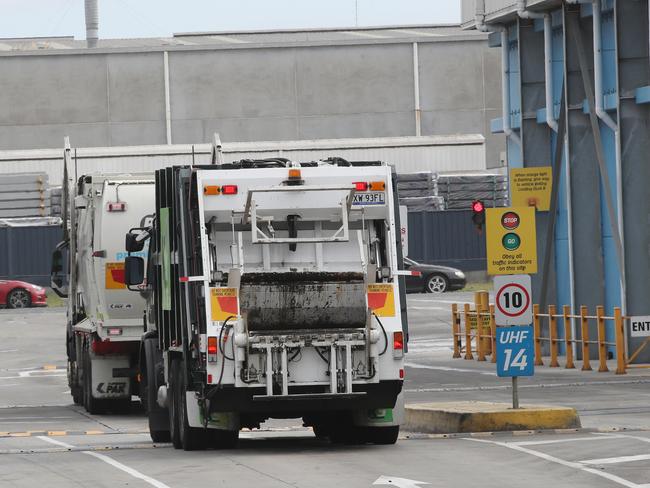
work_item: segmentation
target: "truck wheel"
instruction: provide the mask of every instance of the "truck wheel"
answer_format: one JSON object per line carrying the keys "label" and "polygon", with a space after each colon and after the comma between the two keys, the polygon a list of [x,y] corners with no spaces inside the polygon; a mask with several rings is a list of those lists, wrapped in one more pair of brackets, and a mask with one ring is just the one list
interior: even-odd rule
{"label": "truck wheel", "polygon": [[169,409],[160,407],[157,402],[157,394],[159,385],[163,382],[162,374],[162,370],[158,370],[160,365],[156,363],[156,345],[154,340],[149,339],[145,339],[144,347],[146,366],[142,368],[141,385],[140,393],[142,402],[148,417],[149,430],[151,438],[154,443],[165,443],[171,440],[169,413]]}
{"label": "truck wheel", "polygon": [[68,383],[74,403],[78,405],[82,405],[84,400],[83,395],[83,388],[78,383],[78,374],[75,362],[68,360],[67,367]]}
{"label": "truck wheel", "polygon": [[178,388],[176,388],[177,393],[177,404],[179,435],[183,449],[187,451],[201,450],[206,448],[207,440],[207,429],[197,428],[190,427],[187,416],[187,401],[185,380],[184,367],[184,362],[180,362],[177,370]]}
{"label": "truck wheel", "polygon": [[84,355],[85,367],[83,373],[83,400],[84,406],[88,413],[93,414],[98,414],[103,413],[103,404],[102,400],[94,398],[92,394],[92,362],[88,351],[85,348]]}
{"label": "truck wheel", "polygon": [[179,364],[178,360],[172,360],[170,367],[168,390],[169,400],[168,398],[169,408],[170,438],[174,448],[177,449],[182,449],[181,439],[179,433],[178,402],[177,398],[178,394],[177,392],[178,388],[177,377],[179,368]]}

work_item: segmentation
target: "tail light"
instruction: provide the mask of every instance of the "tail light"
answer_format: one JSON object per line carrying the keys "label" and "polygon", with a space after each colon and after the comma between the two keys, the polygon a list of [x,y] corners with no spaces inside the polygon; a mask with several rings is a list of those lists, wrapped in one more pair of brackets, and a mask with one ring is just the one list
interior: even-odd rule
{"label": "tail light", "polygon": [[126,203],[124,202],[109,202],[107,205],[107,211],[110,212],[124,212],[126,209]]}
{"label": "tail light", "polygon": [[218,342],[218,338],[215,336],[209,336],[208,339],[208,345],[207,350],[208,358],[208,362],[216,362],[217,360]]}
{"label": "tail light", "polygon": [[368,183],[366,182],[354,182],[353,185],[355,186],[355,190],[360,192],[364,192],[368,190]]}
{"label": "tail light", "polygon": [[404,354],[404,336],[402,331],[398,331],[393,333],[393,358],[402,358]]}
{"label": "tail light", "polygon": [[227,195],[234,195],[238,193],[238,189],[237,185],[222,185],[221,190],[222,194]]}

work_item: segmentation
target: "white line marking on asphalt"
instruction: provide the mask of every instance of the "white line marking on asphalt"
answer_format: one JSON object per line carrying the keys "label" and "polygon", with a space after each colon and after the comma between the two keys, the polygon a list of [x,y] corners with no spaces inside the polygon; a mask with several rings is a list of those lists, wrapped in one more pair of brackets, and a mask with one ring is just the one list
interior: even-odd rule
{"label": "white line marking on asphalt", "polygon": [[478,370],[458,368],[439,366],[434,366],[426,365],[418,363],[406,362],[404,366],[416,369],[426,369],[442,371],[460,372],[477,374],[491,376],[496,376],[496,373],[492,372],[487,372]]}
{"label": "white line marking on asphalt", "polygon": [[632,462],[646,460],[650,460],[650,454],[643,454],[639,455],[622,456],[609,458],[592,459],[579,461],[580,463],[593,465],[614,464]]}
{"label": "white line marking on asphalt", "polygon": [[19,386],[19,384],[13,384],[9,383],[11,384],[0,384],[0,387],[8,387]]}
{"label": "white line marking on asphalt", "polygon": [[596,469],[588,467],[578,462],[574,462],[568,461],[543,453],[509,443],[500,442],[471,438],[462,438],[464,440],[495,445],[524,453],[567,467],[593,474],[609,480],[627,488],[641,488],[649,485],[640,485],[615,475]]}
{"label": "white line marking on asphalt", "polygon": [[596,432],[598,433],[593,433],[594,435],[608,437],[612,437],[616,435],[616,436],[637,440],[643,442],[650,443],[650,438],[646,437],[634,436],[626,434],[618,434],[600,433]]}
{"label": "white line marking on asphalt", "polygon": [[18,349],[10,349],[6,350],[0,350],[0,353],[7,353],[18,352]]}
{"label": "white line marking on asphalt", "polygon": [[29,421],[0,421],[1,426],[2,425],[9,424],[55,424],[60,422],[54,421],[45,420],[43,421],[31,420]]}
{"label": "white line marking on asphalt", "polygon": [[[119,462],[105,455],[90,451],[81,451],[81,453],[94,457],[120,470],[157,488],[170,488],[169,486]],[[69,449],[75,449],[75,446],[44,436],[38,436],[39,439]]]}
{"label": "white line marking on asphalt", "polygon": [[598,440],[619,439],[626,436],[620,435],[612,435],[605,437],[586,437],[563,439],[550,440],[538,441],[527,441],[511,443],[514,445],[521,446],[528,446],[543,445],[560,443],[590,441]]}

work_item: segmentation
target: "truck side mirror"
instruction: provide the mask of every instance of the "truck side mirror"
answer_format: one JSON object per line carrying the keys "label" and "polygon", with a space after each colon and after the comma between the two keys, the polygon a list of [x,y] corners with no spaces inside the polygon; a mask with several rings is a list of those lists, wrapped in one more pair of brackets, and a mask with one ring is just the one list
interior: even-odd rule
{"label": "truck side mirror", "polygon": [[68,241],[60,242],[52,253],[50,279],[50,286],[57,295],[62,298],[66,298],[68,294],[68,289],[67,276],[65,273],[64,250],[66,253],[66,258],[68,251]]}
{"label": "truck side mirror", "polygon": [[127,287],[139,285],[143,283],[144,279],[144,259],[140,257],[133,256],[129,256],[125,258],[125,283]]}
{"label": "truck side mirror", "polygon": [[62,271],[63,269],[63,259],[62,252],[58,249],[53,252],[52,256],[51,273],[53,275],[58,273]]}
{"label": "truck side mirror", "polygon": [[145,239],[137,240],[141,236],[141,232],[136,233],[132,231],[126,234],[125,243],[125,248],[128,253],[135,252],[139,252],[143,250],[145,242]]}

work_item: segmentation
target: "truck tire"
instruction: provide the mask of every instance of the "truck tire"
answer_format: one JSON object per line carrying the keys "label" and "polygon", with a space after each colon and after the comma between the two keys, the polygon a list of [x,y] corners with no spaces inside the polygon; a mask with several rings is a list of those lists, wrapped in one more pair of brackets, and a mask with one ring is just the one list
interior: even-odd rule
{"label": "truck tire", "polygon": [[179,435],[183,449],[187,451],[202,450],[206,448],[208,439],[208,429],[196,428],[189,426],[187,415],[187,402],[185,378],[185,366],[184,362],[177,363],[180,367],[176,369],[177,384],[178,388],[174,388],[177,392],[176,398],[178,402],[177,404]]}
{"label": "truck tire", "polygon": [[179,361],[175,359],[171,361],[169,373],[168,393],[170,437],[172,444],[175,449],[182,449],[182,444],[179,432],[179,425],[178,404],[179,402],[177,398],[178,394],[178,381],[177,379],[179,367]]}
{"label": "truck tire", "polygon": [[67,367],[68,385],[70,389],[74,404],[82,405],[84,400],[83,395],[83,388],[78,383],[78,371],[75,362],[68,360]]}
{"label": "truck tire", "polygon": [[169,427],[170,423],[169,416],[169,409],[160,407],[157,402],[157,396],[158,388],[162,382],[160,367],[162,365],[157,361],[158,357],[157,352],[156,339],[145,339],[144,343],[145,359],[146,363],[144,368],[142,368],[141,398],[147,414],[150,434],[153,442],[157,443],[170,442],[171,438]]}

